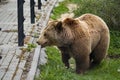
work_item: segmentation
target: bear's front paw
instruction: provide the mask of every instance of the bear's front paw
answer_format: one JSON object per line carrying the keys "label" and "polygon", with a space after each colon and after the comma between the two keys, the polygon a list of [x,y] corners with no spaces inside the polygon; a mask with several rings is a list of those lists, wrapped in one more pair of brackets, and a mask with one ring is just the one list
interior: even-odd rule
{"label": "bear's front paw", "polygon": [[69,63],[65,63],[65,67],[67,70],[70,66],[69,65]]}
{"label": "bear's front paw", "polygon": [[78,74],[82,74],[80,75],[84,74],[84,71],[82,70],[76,70],[77,75]]}

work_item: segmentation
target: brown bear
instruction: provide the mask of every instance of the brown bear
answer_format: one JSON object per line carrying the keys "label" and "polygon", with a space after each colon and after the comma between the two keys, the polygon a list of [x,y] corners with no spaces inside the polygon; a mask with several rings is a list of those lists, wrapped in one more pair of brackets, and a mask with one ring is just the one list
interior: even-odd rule
{"label": "brown bear", "polygon": [[56,46],[60,49],[62,56],[62,60],[66,67],[69,68],[69,60],[72,56],[75,60],[76,66],[76,73],[80,74],[84,73],[87,69],[94,65],[99,64],[103,59],[106,56],[109,45],[110,39],[109,30],[105,22],[99,17],[95,15],[87,13],[88,14],[83,14],[83,15],[79,17],[74,19],[72,18],[66,18],[65,20],[61,21],[53,21],[48,24],[48,26],[44,29],[37,42],[38,44],[42,46],[42,47],[55,45]]}

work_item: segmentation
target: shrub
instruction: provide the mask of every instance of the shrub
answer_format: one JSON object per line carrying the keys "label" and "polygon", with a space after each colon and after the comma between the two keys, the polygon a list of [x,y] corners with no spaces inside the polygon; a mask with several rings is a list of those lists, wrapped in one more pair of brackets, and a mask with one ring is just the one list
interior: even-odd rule
{"label": "shrub", "polygon": [[60,2],[58,6],[53,9],[53,14],[52,12],[51,18],[55,20],[60,17],[61,14],[65,14],[64,13],[69,11],[69,10],[66,6],[65,0],[64,2]]}
{"label": "shrub", "polygon": [[78,5],[78,9],[74,11],[76,17],[77,17],[85,13],[91,13],[95,14],[99,16],[103,19],[104,19],[107,24],[108,25],[110,29],[119,30],[120,32],[120,28],[118,27],[120,27],[119,22],[120,24],[120,15],[119,17],[120,11],[120,4],[119,6],[120,0],[68,0],[71,2],[77,3]]}

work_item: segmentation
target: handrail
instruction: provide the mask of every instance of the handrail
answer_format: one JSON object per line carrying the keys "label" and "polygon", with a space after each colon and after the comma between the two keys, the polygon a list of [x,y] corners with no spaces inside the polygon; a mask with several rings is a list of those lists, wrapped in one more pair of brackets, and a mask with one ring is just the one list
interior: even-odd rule
{"label": "handrail", "polygon": [[[24,46],[24,37],[25,39],[24,30],[24,19],[25,21],[24,15],[23,6],[25,1],[23,0],[17,0],[17,7],[18,21],[18,46]],[[35,5],[35,1],[34,0],[30,0],[30,7],[31,19],[31,23],[35,23],[35,10],[34,9]],[[42,9],[41,8],[42,5],[41,0],[38,0],[38,9]],[[46,1],[48,0],[44,0]]]}

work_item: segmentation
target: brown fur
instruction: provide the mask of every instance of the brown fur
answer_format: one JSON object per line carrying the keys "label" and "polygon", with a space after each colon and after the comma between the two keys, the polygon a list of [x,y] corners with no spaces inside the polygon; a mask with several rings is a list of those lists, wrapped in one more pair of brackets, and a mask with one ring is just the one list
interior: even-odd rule
{"label": "brown fur", "polygon": [[38,41],[38,45],[39,44],[43,47],[48,46],[55,45],[60,49],[62,56],[62,60],[66,67],[69,68],[69,61],[68,61],[72,56],[75,60],[76,66],[76,71],[77,73],[81,73],[85,72],[88,68],[92,66],[100,63],[103,59],[106,56],[109,45],[110,36],[109,35],[109,30],[107,26],[103,20],[97,16],[90,14],[85,14],[76,19],[68,18],[67,18],[63,21],[54,21],[50,22],[46,28],[45,28],[40,37]]}

